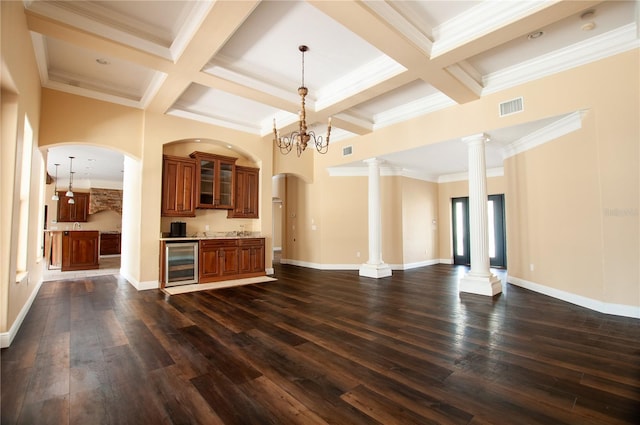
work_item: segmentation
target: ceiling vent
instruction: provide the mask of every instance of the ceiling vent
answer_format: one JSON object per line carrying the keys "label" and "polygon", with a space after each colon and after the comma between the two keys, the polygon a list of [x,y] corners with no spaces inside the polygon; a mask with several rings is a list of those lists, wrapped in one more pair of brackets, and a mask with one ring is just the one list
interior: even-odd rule
{"label": "ceiling vent", "polygon": [[342,151],[342,155],[344,156],[348,156],[352,155],[353,151],[353,150],[352,146],[345,146],[347,147],[343,147]]}
{"label": "ceiling vent", "polygon": [[521,112],[523,111],[523,96],[518,98],[503,102],[499,104],[499,116],[502,117]]}

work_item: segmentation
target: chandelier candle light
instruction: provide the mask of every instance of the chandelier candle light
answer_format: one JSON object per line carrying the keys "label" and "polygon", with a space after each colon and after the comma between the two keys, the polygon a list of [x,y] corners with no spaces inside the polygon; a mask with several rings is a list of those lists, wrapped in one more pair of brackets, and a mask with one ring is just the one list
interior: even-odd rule
{"label": "chandelier candle light", "polygon": [[305,45],[300,45],[298,49],[302,54],[302,84],[298,89],[298,93],[301,98],[301,109],[299,112],[299,129],[293,132],[288,136],[281,137],[276,127],[276,119],[273,120],[273,125],[274,141],[280,150],[282,154],[288,154],[295,144],[298,158],[306,148],[308,143],[312,138],[316,149],[320,154],[324,154],[328,152],[330,132],[331,132],[331,117],[328,118],[328,127],[325,141],[322,136],[316,136],[314,131],[307,131],[305,103],[305,98],[308,93],[308,89],[304,84],[304,53],[310,49]]}

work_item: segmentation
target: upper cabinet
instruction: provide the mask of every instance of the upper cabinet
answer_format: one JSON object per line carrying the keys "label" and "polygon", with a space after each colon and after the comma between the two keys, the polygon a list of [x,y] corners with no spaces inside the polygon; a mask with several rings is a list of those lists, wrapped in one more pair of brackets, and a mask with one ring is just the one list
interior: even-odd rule
{"label": "upper cabinet", "polygon": [[196,208],[206,208],[225,209],[230,210],[234,208],[235,189],[234,188],[235,181],[234,179],[236,158],[206,153],[196,151],[190,155],[196,161],[196,187],[195,194]]}
{"label": "upper cabinet", "polygon": [[190,158],[170,155],[163,155],[162,210],[162,216],[179,217],[195,217],[197,209],[216,209],[227,210],[227,218],[259,218],[258,212],[259,198],[259,168],[255,168],[236,165],[237,158],[196,151],[190,154]]}
{"label": "upper cabinet", "polygon": [[235,181],[235,205],[233,209],[228,211],[228,218],[259,218],[258,212],[259,194],[259,169],[255,168],[240,166],[236,166]]}
{"label": "upper cabinet", "polygon": [[180,217],[195,216],[194,187],[196,176],[196,161],[190,158],[176,157],[178,156],[163,155],[163,162],[162,206],[161,212],[163,216],[171,216]]}
{"label": "upper cabinet", "polygon": [[57,222],[87,222],[88,218],[89,202],[89,198],[90,194],[86,192],[74,192],[74,203],[70,205],[68,201],[72,198],[65,196],[66,191],[59,191],[58,194],[59,197],[57,213]]}

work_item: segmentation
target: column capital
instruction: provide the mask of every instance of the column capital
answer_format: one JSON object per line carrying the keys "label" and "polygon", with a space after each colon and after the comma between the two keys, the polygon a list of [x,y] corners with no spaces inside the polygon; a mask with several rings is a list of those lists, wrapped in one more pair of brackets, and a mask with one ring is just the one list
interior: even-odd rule
{"label": "column capital", "polygon": [[479,133],[472,135],[463,137],[462,140],[464,143],[471,144],[475,144],[484,143],[488,141],[489,140],[489,136],[485,133]]}
{"label": "column capital", "polygon": [[371,166],[372,165],[379,165],[385,162],[385,160],[375,157],[363,160],[364,163],[366,163]]}

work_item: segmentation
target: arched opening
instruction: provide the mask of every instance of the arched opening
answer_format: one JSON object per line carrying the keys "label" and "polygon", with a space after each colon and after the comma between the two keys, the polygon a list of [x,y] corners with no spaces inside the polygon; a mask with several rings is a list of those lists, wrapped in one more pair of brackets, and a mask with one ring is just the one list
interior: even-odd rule
{"label": "arched opening", "polygon": [[[131,175],[131,171],[141,167],[125,167],[125,161],[139,165],[139,160],[112,148],[82,143],[62,143],[42,148],[47,176],[44,200],[42,207],[44,211],[44,260],[43,281],[76,276],[118,274],[122,268],[121,259],[127,256],[128,245],[122,241],[131,236],[127,234],[130,226],[123,225],[123,218],[127,216],[126,208],[133,208],[132,203],[122,202],[127,197],[125,180],[132,179],[137,182],[141,177]],[[81,236],[86,239],[78,244],[88,251],[68,258],[69,252],[62,250],[64,237]],[[97,264],[86,256],[97,257]],[[82,257],[82,265],[75,261]]]}

